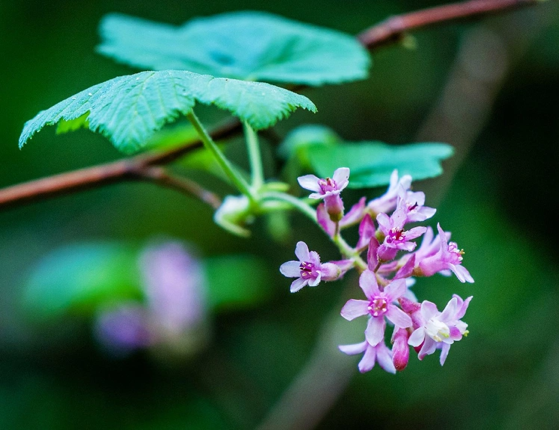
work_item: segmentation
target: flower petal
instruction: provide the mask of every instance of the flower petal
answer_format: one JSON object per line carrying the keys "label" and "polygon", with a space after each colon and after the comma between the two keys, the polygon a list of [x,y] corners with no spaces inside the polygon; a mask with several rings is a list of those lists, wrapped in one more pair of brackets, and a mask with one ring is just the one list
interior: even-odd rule
{"label": "flower petal", "polygon": [[384,291],[387,299],[390,303],[394,301],[400,297],[404,295],[407,288],[406,279],[398,279],[393,281],[387,286],[386,286]]}
{"label": "flower petal", "polygon": [[352,207],[342,219],[340,222],[340,226],[342,227],[355,224],[360,221],[363,217],[365,207],[366,203],[366,197],[362,197],[357,204],[353,205]]}
{"label": "flower petal", "polygon": [[374,224],[369,214],[366,214],[363,218],[360,224],[359,229],[359,239],[356,248],[360,250],[365,248],[369,243],[371,238],[373,238],[376,232]]}
{"label": "flower petal", "polygon": [[314,175],[310,174],[308,175],[302,176],[297,178],[299,185],[303,188],[311,191],[320,192],[321,188],[319,184],[319,178]]}
{"label": "flower petal", "polygon": [[319,224],[331,238],[333,236],[335,232],[336,224],[331,220],[324,203],[322,203],[317,206],[317,220]]}
{"label": "flower petal", "polygon": [[281,274],[287,277],[300,277],[300,264],[302,264],[298,261],[291,261],[284,263],[280,266],[280,270]]}
{"label": "flower petal", "polygon": [[394,374],[396,373],[396,369],[393,363],[392,358],[392,353],[384,343],[385,342],[381,342],[376,348],[376,358],[379,364],[386,372]]}
{"label": "flower petal", "polygon": [[376,218],[377,221],[381,230],[382,230],[385,235],[389,233],[388,232],[392,227],[390,218],[384,213],[379,213]]}
{"label": "flower petal", "polygon": [[408,344],[414,347],[416,347],[420,345],[424,342],[425,338],[425,331],[423,327],[420,327],[414,331],[411,335],[408,340]]}
{"label": "flower petal", "polygon": [[440,241],[440,249],[443,253],[445,252],[449,252],[447,251],[448,247],[447,244],[449,237],[449,233],[444,232],[439,223],[438,222],[437,227],[439,233]]}
{"label": "flower petal", "polygon": [[316,277],[308,282],[308,283],[310,287],[314,287],[318,285],[320,283],[321,279],[321,274],[322,273],[318,272]]}
{"label": "flower petal", "polygon": [[441,349],[440,362],[441,366],[443,366],[445,362],[449,352],[451,344],[443,344],[442,348]]}
{"label": "flower petal", "polygon": [[452,322],[456,319],[455,316],[456,315],[458,310],[457,305],[457,300],[456,298],[452,298],[448,303],[443,311],[439,317],[439,321],[446,323]]}
{"label": "flower petal", "polygon": [[375,273],[369,270],[365,270],[361,275],[359,279],[359,284],[365,295],[368,299],[372,299],[376,295],[380,293]]}
{"label": "flower petal", "polygon": [[358,317],[368,314],[369,301],[361,300],[350,299],[344,306],[341,311],[341,316],[347,320],[350,321]]}
{"label": "flower petal", "polygon": [[311,199],[315,199],[315,200],[319,199],[323,199],[324,198],[326,194],[318,193],[311,193],[308,197]]}
{"label": "flower petal", "polygon": [[399,269],[394,278],[394,279],[398,279],[407,278],[412,275],[415,265],[416,254],[412,254],[410,258],[408,258],[404,265]]}
{"label": "flower petal", "polygon": [[342,167],[337,169],[334,173],[332,178],[336,184],[338,190],[341,190],[347,187],[349,181],[348,181],[350,174],[350,169],[346,167]]}
{"label": "flower petal", "polygon": [[465,314],[471,300],[472,300],[473,296],[468,297],[466,300],[462,301],[462,300],[459,296],[455,295],[452,297],[456,297],[460,306],[460,308],[457,313],[456,316],[457,319],[461,319]]}
{"label": "flower petal", "polygon": [[392,323],[399,327],[403,328],[412,327],[412,321],[409,315],[408,315],[396,306],[389,304],[387,313],[385,315]]}
{"label": "flower petal", "polygon": [[416,238],[420,236],[426,232],[428,228],[424,227],[414,227],[405,233],[406,240],[411,240]]}
{"label": "flower petal", "polygon": [[338,348],[340,351],[348,355],[354,355],[362,353],[366,350],[368,344],[366,341],[362,341],[364,342],[354,344],[344,345],[339,345]]}
{"label": "flower petal", "polygon": [[302,262],[306,262],[310,261],[310,256],[309,249],[306,243],[302,241],[299,241],[296,245],[295,255],[296,255],[298,259]]}
{"label": "flower petal", "polygon": [[371,317],[368,322],[367,327],[365,331],[365,336],[367,340],[371,345],[375,346],[384,339],[384,333],[386,324],[384,317]]}
{"label": "flower petal", "polygon": [[429,301],[426,300],[422,303],[421,308],[421,313],[425,321],[429,321],[432,317],[438,315],[439,313],[437,308],[435,304]]}
{"label": "flower petal", "polygon": [[298,291],[307,285],[308,281],[301,278],[299,278],[292,282],[290,289],[290,292],[294,293]]}
{"label": "flower petal", "polygon": [[367,252],[367,258],[368,266],[369,270],[374,271],[378,263],[378,250],[380,246],[380,245],[376,237],[372,237],[370,240],[369,244],[369,248]]}
{"label": "flower petal", "polygon": [[457,265],[449,264],[449,267],[459,280],[463,283],[467,282],[470,283],[474,283],[474,279],[471,276],[468,270],[464,267],[460,265]]}
{"label": "flower petal", "polygon": [[430,336],[427,336],[423,345],[417,357],[421,360],[427,355],[431,354],[436,350],[437,342],[429,337]]}
{"label": "flower petal", "polygon": [[314,265],[314,266],[318,268],[320,265],[320,258],[319,254],[315,251],[310,251],[309,254],[309,260],[306,260],[310,262]]}
{"label": "flower petal", "polygon": [[368,345],[364,355],[358,365],[358,368],[361,373],[364,373],[369,371],[374,367],[376,359],[376,352],[375,348],[370,345]]}

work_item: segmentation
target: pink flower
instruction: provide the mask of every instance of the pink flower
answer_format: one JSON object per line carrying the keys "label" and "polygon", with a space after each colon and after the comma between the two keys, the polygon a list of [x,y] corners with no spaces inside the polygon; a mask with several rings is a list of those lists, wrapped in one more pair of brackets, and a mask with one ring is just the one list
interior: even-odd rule
{"label": "pink flower", "polygon": [[392,282],[384,288],[384,292],[379,289],[375,274],[369,270],[365,270],[360,277],[359,284],[368,300],[360,300],[350,299],[344,306],[341,311],[341,316],[350,321],[360,316],[366,315],[370,316],[365,334],[368,343],[374,346],[383,340],[386,324],[384,316],[394,324],[400,327],[404,328],[412,326],[412,322],[409,316],[392,303],[404,295],[407,288],[405,279],[400,279]]}
{"label": "pink flower", "polygon": [[451,345],[456,341],[461,340],[463,336],[467,335],[467,324],[460,320],[464,315],[472,298],[471,296],[464,301],[458,295],[453,295],[453,297],[442,312],[439,312],[435,304],[425,300],[421,305],[420,311],[422,323],[411,335],[408,342],[410,346],[418,347],[422,345],[418,357],[421,361],[427,355],[432,354],[437,348],[441,348],[440,364],[443,366],[447,356]]}
{"label": "pink flower", "polygon": [[385,237],[384,241],[381,245],[378,252],[379,260],[389,261],[395,257],[398,250],[404,250],[410,252],[414,250],[417,245],[412,240],[422,235],[427,230],[426,227],[415,227],[405,232],[404,227],[407,217],[406,213],[402,208],[398,208],[390,217],[384,213],[377,214],[377,220],[379,228]]}
{"label": "pink flower", "polygon": [[[455,242],[448,243],[449,233],[445,233],[439,225],[437,226],[439,233],[439,249],[437,253],[422,259],[419,263],[419,267],[424,276],[430,276],[435,273],[450,269],[462,283],[466,282],[473,283],[474,281],[467,269],[461,265],[464,252],[460,250]],[[416,257],[416,262],[418,261]]]}
{"label": "pink flower", "polygon": [[292,282],[290,292],[296,292],[308,285],[312,287],[317,286],[321,280],[330,281],[337,279],[343,272],[338,265],[331,263],[321,264],[319,254],[314,251],[310,251],[306,243],[299,241],[296,246],[295,254],[300,261],[290,261],[281,265],[280,272],[287,277],[295,277],[299,278]]}
{"label": "pink flower", "polygon": [[373,214],[386,213],[391,211],[396,207],[399,187],[406,191],[411,187],[412,177],[409,175],[405,175],[399,179],[397,170],[394,170],[391,175],[389,187],[384,195],[372,200],[368,203],[367,207]]}
{"label": "pink flower", "polygon": [[351,355],[359,354],[365,352],[357,367],[361,373],[364,373],[371,370],[377,361],[381,367],[387,372],[395,374],[396,370],[392,361],[392,353],[385,344],[384,341],[380,342],[373,346],[366,340],[360,343],[347,345],[340,345],[338,348],[346,354]]}
{"label": "pink flower", "polygon": [[406,222],[410,223],[413,222],[420,222],[430,218],[436,213],[436,209],[424,206],[425,200],[425,194],[422,192],[413,192],[404,190],[400,185],[398,192],[398,199],[397,208],[403,210],[406,215]]}
{"label": "pink flower", "polygon": [[344,209],[342,200],[340,196],[341,191],[348,186],[349,180],[348,180],[350,172],[349,168],[342,167],[337,169],[334,173],[332,178],[321,179],[313,175],[307,175],[299,177],[298,181],[301,187],[315,192],[308,196],[312,199],[324,199],[325,208],[331,220],[338,223],[342,218]]}
{"label": "pink flower", "polygon": [[349,168],[342,167],[337,169],[334,173],[332,178],[321,179],[316,176],[311,174],[299,177],[298,181],[301,187],[315,192],[309,195],[309,198],[314,199],[322,199],[329,196],[339,195],[344,188],[346,188],[349,182],[348,180],[350,172]]}

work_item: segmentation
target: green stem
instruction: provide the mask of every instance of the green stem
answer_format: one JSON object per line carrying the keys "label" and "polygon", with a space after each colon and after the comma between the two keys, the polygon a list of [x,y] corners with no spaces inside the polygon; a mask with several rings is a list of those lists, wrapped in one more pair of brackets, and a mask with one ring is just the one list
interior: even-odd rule
{"label": "green stem", "polygon": [[[262,194],[262,199],[277,200],[286,202],[303,213],[314,222],[318,224],[315,211],[312,207],[301,200],[295,197],[285,193],[269,191]],[[353,260],[357,269],[361,272],[367,269],[367,265],[355,250],[349,246],[339,233],[330,238],[338,248],[343,256]]]}
{"label": "green stem", "polygon": [[344,256],[353,260],[357,269],[361,272],[367,269],[367,265],[355,250],[348,245],[339,233],[333,236],[332,240],[336,245]]}
{"label": "green stem", "polygon": [[252,204],[257,205],[256,199],[250,187],[243,177],[240,175],[227,159],[213,140],[209,135],[193,111],[192,111],[186,115],[187,119],[191,122],[198,134],[205,147],[211,152],[228,177],[237,188],[241,192],[248,197]]}
{"label": "green stem", "polygon": [[254,190],[259,190],[264,183],[264,178],[261,154],[257,134],[247,122],[243,122],[247,147],[251,169],[252,179],[252,186]]}

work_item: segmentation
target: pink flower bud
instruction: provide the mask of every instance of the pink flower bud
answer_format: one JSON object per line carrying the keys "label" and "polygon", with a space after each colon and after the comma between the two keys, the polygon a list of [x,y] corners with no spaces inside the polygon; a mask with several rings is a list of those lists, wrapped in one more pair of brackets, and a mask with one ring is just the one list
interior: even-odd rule
{"label": "pink flower bud", "polygon": [[408,344],[409,334],[408,330],[403,328],[395,327],[393,338],[393,346],[392,350],[393,356],[393,363],[396,370],[401,371],[405,369],[408,363],[409,359],[409,348]]}

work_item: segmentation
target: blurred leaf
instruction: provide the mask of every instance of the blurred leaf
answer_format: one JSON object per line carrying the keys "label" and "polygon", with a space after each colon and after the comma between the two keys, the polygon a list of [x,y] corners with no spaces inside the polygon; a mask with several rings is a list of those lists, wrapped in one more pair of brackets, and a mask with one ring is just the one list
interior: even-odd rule
{"label": "blurred leaf", "polygon": [[145,148],[152,149],[161,149],[170,148],[178,146],[184,146],[188,144],[193,144],[199,141],[199,137],[193,126],[189,123],[180,124],[160,130],[154,133],[151,138],[148,139],[145,144]]}
{"label": "blurred leaf", "polygon": [[99,52],[118,61],[135,67],[158,70],[179,69],[218,76],[240,79],[315,85],[344,82],[367,78],[370,58],[366,50],[351,36],[332,30],[304,24],[262,12],[234,12],[207,18],[197,18],[179,27],[149,21],[120,14],[109,14],[101,21],[100,28],[102,44],[97,48]]}
{"label": "blurred leaf", "polygon": [[219,78],[182,71],[162,71],[158,72],[144,72],[133,75],[118,77],[87,89],[59,103],[47,110],[41,112],[34,118],[26,123],[19,141],[20,148],[37,132],[47,125],[53,125],[62,120],[69,121],[83,118],[82,123],[87,119],[87,126],[93,131],[98,131],[109,139],[117,149],[127,153],[133,152],[145,146],[147,140],[158,130],[181,115],[191,113],[196,101],[226,109],[248,123],[256,130],[272,126],[279,120],[285,118],[298,107],[315,112],[316,108],[312,102],[305,97],[281,88],[266,84]]}
{"label": "blurred leaf", "polygon": [[361,143],[349,143],[327,146],[309,146],[307,150],[311,164],[320,177],[330,177],[338,167],[349,167],[351,171],[349,188],[363,188],[381,186],[389,183],[390,175],[395,168],[402,175],[409,174],[416,180],[436,177],[442,173],[441,161],[453,155],[453,148],[447,144],[439,143],[420,143],[397,146],[390,145],[379,142],[363,142]]}
{"label": "blurred leaf", "polygon": [[137,251],[129,247],[113,243],[97,243],[72,245],[56,250],[47,256],[32,270],[25,287],[24,305],[31,315],[40,318],[49,318],[58,317],[69,313],[84,314],[92,314],[99,305],[108,302],[140,297],[140,278],[137,259]]}
{"label": "blurred leaf", "polygon": [[296,155],[304,165],[303,161],[309,159],[305,150],[308,146],[316,145],[317,146],[332,146],[341,141],[340,137],[330,128],[322,125],[303,125],[290,132],[278,148],[278,153],[281,157],[286,159]]}
{"label": "blurred leaf", "polygon": [[209,299],[210,307],[218,310],[227,309],[238,309],[252,307],[269,297],[271,292],[269,288],[269,272],[261,259],[247,255],[240,255],[236,256],[223,256],[204,259],[204,266],[209,292]]}

